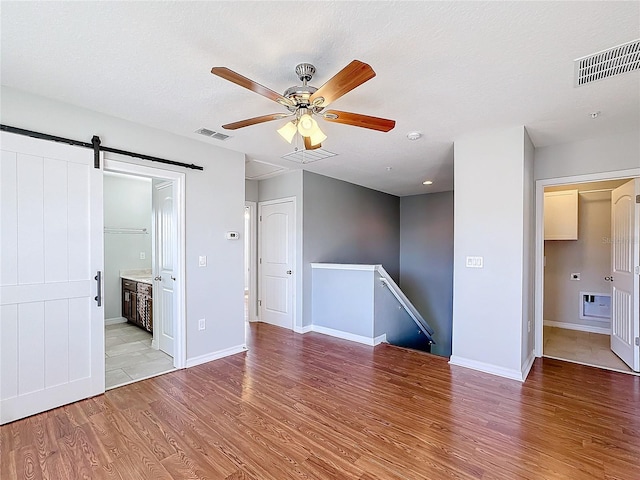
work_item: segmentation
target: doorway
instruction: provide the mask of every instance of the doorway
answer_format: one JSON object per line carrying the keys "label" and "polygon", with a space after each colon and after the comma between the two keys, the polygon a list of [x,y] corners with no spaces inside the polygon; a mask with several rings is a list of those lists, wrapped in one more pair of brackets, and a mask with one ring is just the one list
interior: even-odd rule
{"label": "doorway", "polygon": [[105,159],[105,303],[106,307],[105,336],[105,385],[107,390],[184,367],[184,279],[183,269],[184,235],[182,187],[184,174]]}
{"label": "doorway", "polygon": [[252,322],[258,321],[257,296],[257,262],[256,258],[257,254],[257,214],[256,216],[257,206],[256,202],[245,201],[244,224],[244,275],[245,295],[244,299],[245,303],[245,322]]}
{"label": "doorway", "polygon": [[[536,356],[545,356],[627,373],[634,373],[619,357],[625,358],[619,347],[620,330],[630,332],[639,330],[637,281],[628,291],[635,292],[631,309],[624,314],[619,294],[615,298],[616,286],[614,278],[622,277],[615,258],[620,258],[620,247],[624,242],[615,226],[621,222],[612,219],[612,195],[616,214],[616,197],[623,188],[635,187],[632,174],[627,177],[613,173],[541,181],[537,182],[538,212],[545,212],[537,217],[536,253]],[[626,239],[636,239],[636,258],[639,227],[636,220],[634,230],[626,234]],[[637,207],[631,206],[631,217],[637,218]],[[628,357],[624,360],[633,367],[638,367]],[[632,273],[634,267],[624,267]],[[626,194],[635,201],[636,196]],[[628,325],[621,329],[621,322]]]}

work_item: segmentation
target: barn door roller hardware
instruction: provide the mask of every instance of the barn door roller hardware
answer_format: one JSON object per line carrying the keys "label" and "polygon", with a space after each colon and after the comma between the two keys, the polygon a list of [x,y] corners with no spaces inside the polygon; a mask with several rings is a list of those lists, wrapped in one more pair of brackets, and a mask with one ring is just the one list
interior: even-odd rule
{"label": "barn door roller hardware", "polygon": [[203,167],[193,164],[189,164],[138,153],[102,146],[100,138],[96,135],[92,137],[91,143],[56,136],[1,124],[0,125],[0,130],[11,133],[23,135],[45,140],[59,142],[91,149],[94,151],[94,167],[100,169],[100,159],[99,155],[100,151],[114,153],[141,159],[171,165],[197,170],[203,170]]}

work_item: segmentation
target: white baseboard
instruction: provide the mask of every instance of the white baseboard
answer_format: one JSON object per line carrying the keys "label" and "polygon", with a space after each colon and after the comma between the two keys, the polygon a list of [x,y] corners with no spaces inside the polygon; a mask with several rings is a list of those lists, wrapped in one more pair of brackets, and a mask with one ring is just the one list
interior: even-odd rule
{"label": "white baseboard", "polygon": [[580,331],[607,335],[611,335],[611,329],[604,327],[591,326],[573,323],[552,321],[548,320],[544,320],[543,325],[546,326],[561,328]]}
{"label": "white baseboard", "polygon": [[523,372],[515,369],[510,369],[461,357],[452,355],[449,362],[452,365],[460,366],[509,379],[515,380],[520,382],[524,382]]}
{"label": "white baseboard", "polygon": [[527,359],[526,359],[521,368],[522,381],[524,382],[526,379],[532,367],[536,357],[534,352],[532,351]]}
{"label": "white baseboard", "polygon": [[126,323],[127,322],[126,318],[122,317],[115,317],[113,318],[105,319],[104,324],[106,325],[110,325],[122,323]]}
{"label": "white baseboard", "polygon": [[371,346],[374,346],[386,341],[386,334],[373,338],[355,334],[317,325],[311,325],[311,331],[322,334],[355,342]]}
{"label": "white baseboard", "polygon": [[293,330],[295,333],[304,334],[313,331],[313,327],[312,325],[309,325],[301,327],[299,326],[294,326]]}
{"label": "white baseboard", "polygon": [[234,347],[232,347],[200,356],[187,359],[186,368],[188,368],[205,363],[222,358],[228,356],[247,351],[246,345],[242,344]]}

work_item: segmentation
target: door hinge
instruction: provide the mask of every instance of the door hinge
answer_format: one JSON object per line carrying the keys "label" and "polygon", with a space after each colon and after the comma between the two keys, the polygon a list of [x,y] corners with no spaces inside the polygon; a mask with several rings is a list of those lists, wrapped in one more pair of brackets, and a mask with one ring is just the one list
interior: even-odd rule
{"label": "door hinge", "polygon": [[261,306],[261,300],[258,300],[258,305]]}
{"label": "door hinge", "polygon": [[636,203],[640,204],[640,195],[636,195]]}
{"label": "door hinge", "polygon": [[635,344],[636,346],[640,346],[640,337],[636,337],[635,340]]}
{"label": "door hinge", "polygon": [[634,273],[640,275],[640,266],[635,266],[634,269]]}
{"label": "door hinge", "polygon": [[262,264],[262,258],[259,259],[259,264]]}
{"label": "door hinge", "polygon": [[262,215],[259,216],[259,221],[262,221]]}

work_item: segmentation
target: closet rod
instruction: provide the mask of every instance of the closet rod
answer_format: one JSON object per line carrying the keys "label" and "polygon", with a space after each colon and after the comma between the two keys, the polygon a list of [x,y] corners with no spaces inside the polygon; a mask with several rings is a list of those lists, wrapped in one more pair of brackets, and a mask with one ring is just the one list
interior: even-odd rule
{"label": "closet rod", "polygon": [[[0,130],[16,134],[28,136],[35,138],[69,144],[69,145],[78,146],[91,149],[95,151],[98,150],[138,158],[145,160],[187,168],[197,170],[203,170],[203,167],[193,164],[188,164],[181,162],[174,161],[152,156],[104,146],[100,145],[100,140],[98,136],[94,136],[91,143],[56,136],[43,133],[0,124]],[[95,168],[99,168],[98,163]]]}

